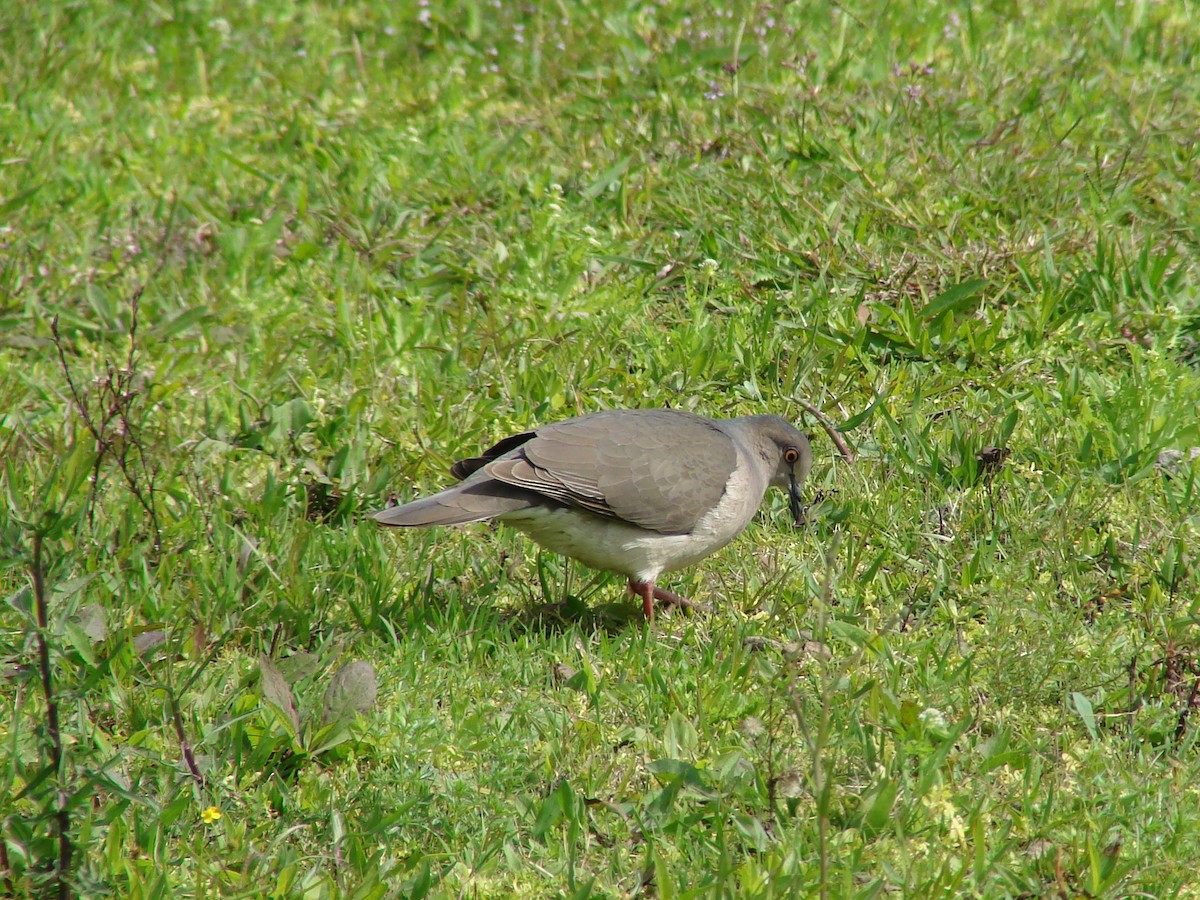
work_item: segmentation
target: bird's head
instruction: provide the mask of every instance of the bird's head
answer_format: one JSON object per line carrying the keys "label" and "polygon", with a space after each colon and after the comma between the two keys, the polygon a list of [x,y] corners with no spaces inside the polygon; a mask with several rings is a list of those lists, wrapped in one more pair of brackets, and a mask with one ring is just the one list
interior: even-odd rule
{"label": "bird's head", "polygon": [[768,484],[788,491],[789,510],[796,524],[802,524],[804,510],[802,488],[813,462],[812,450],[806,436],[785,419],[775,416],[766,415],[746,417],[735,421],[744,422],[745,432],[771,473]]}

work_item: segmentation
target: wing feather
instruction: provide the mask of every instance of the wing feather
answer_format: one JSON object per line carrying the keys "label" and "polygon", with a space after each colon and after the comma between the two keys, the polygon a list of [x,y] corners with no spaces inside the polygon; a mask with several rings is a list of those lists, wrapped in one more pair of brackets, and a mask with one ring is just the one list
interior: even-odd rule
{"label": "wing feather", "polygon": [[513,448],[482,465],[471,478],[485,476],[597,514],[620,519],[663,533],[688,533],[703,515],[717,505],[738,460],[733,442],[714,422],[685,412],[672,410],[630,410],[599,413],[544,426],[519,443],[513,438],[496,446]]}

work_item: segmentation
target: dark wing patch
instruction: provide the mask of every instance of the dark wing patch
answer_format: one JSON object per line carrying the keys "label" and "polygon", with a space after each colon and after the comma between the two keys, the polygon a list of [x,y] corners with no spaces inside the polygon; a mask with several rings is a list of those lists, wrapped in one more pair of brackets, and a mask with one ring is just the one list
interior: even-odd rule
{"label": "dark wing patch", "polygon": [[489,463],[519,447],[534,437],[536,433],[531,431],[512,436],[502,440],[477,457],[457,461],[451,467],[450,471],[452,476],[459,480],[463,480]]}

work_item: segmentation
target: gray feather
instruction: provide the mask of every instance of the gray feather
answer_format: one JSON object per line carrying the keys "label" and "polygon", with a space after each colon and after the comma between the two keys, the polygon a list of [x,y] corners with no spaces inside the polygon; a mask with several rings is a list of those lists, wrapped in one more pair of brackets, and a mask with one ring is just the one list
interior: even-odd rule
{"label": "gray feather", "polygon": [[466,480],[438,494],[375,514],[375,519],[385,525],[410,526],[457,524],[496,518],[538,505],[560,505],[627,522],[660,534],[685,534],[692,531],[701,517],[718,505],[739,457],[730,433],[741,420],[714,421],[677,409],[604,411],[551,424],[502,440],[480,456],[456,463],[451,472]]}
{"label": "gray feather", "polygon": [[537,428],[531,440],[482,468],[491,477],[603,516],[620,519],[663,534],[685,534],[719,501],[737,459],[733,441],[711,421],[680,410],[623,410],[598,413]]}
{"label": "gray feather", "polygon": [[802,487],[813,461],[807,438],[786,420],[768,414],[715,421],[680,411],[658,409],[603,412],[550,424],[502,440],[478,456],[456,462],[450,472],[462,482],[431,496],[373,514],[384,525],[411,527],[460,524],[490,519],[501,520],[526,533],[544,548],[576,559],[589,566],[624,574],[642,600],[645,617],[652,618],[654,601],[685,602],[653,585],[659,574],[691,565],[729,543],[751,520],[769,486],[787,489],[794,520],[802,516]]}
{"label": "gray feather", "polygon": [[485,478],[470,481],[422,499],[376,512],[371,517],[383,525],[407,527],[462,524],[491,519],[538,504],[538,498],[527,492]]}

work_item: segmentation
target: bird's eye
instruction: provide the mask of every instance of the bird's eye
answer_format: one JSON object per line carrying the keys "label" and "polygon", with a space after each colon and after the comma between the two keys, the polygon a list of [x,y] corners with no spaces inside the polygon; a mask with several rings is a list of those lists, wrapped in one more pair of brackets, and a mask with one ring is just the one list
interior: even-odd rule
{"label": "bird's eye", "polygon": [[783,455],[784,461],[790,465],[795,463],[799,458],[799,452],[794,448],[787,448]]}

